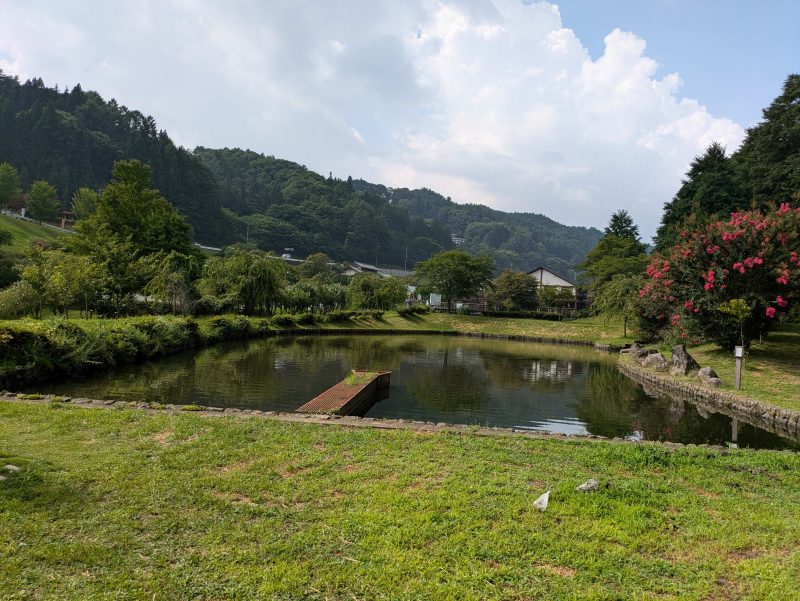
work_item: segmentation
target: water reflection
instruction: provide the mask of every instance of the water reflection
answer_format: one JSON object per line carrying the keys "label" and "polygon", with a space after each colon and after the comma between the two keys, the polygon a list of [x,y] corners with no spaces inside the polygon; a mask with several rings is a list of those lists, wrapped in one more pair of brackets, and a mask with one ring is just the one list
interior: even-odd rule
{"label": "water reflection", "polygon": [[438,336],[324,336],[316,337],[281,338],[225,344],[193,353],[186,353],[81,380],[52,384],[44,392],[78,396],[292,411],[343,378],[350,369],[392,370],[390,395],[370,409],[366,415],[438,422],[478,424],[574,434],[590,433],[610,437],[720,444],[734,442],[744,447],[800,447],[776,435],[680,400],[643,389],[616,370],[615,358],[586,348]]}

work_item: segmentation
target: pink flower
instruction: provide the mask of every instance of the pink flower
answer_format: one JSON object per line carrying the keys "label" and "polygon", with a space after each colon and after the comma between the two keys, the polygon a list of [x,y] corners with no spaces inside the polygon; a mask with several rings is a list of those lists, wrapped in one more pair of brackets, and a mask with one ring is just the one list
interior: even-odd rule
{"label": "pink flower", "polygon": [[767,317],[772,318],[774,318],[776,313],[776,309],[773,307],[768,307],[765,312]]}
{"label": "pink flower", "polygon": [[753,259],[753,263],[757,265],[762,265],[764,261],[763,260],[761,257],[756,257]]}
{"label": "pink flower", "polygon": [[788,303],[781,295],[777,296],[776,301],[779,307],[784,307],[788,306],[789,303]]}
{"label": "pink flower", "polygon": [[783,202],[785,203],[781,203],[779,210],[778,208],[778,213],[781,214],[788,213],[791,209],[791,207],[789,203]]}
{"label": "pink flower", "polygon": [[672,316],[671,322],[673,326],[677,326],[679,321],[679,316],[680,315],[676,314]]}
{"label": "pink flower", "polygon": [[740,270],[743,266],[744,265],[740,262],[735,262],[732,267],[734,271]]}
{"label": "pink flower", "polygon": [[704,286],[704,290],[707,291],[708,291],[714,288],[714,284],[710,282],[706,282]]}

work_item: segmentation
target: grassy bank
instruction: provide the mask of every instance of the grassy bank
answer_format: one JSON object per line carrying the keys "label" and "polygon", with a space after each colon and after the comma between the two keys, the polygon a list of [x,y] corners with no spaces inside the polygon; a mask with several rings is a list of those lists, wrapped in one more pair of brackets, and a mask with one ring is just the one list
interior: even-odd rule
{"label": "grassy bank", "polygon": [[0,229],[5,230],[10,232],[12,236],[11,244],[9,248],[14,251],[21,253],[33,242],[42,241],[51,242],[64,235],[58,231],[48,227],[19,219],[12,218],[5,215],[0,215]]}
{"label": "grassy bank", "polygon": [[24,382],[34,382],[43,378],[64,377],[164,355],[185,349],[198,347],[225,340],[263,336],[277,330],[322,328],[328,330],[361,329],[379,332],[389,330],[420,331],[456,331],[476,333],[509,334],[569,340],[611,340],[615,329],[600,320],[582,320],[563,322],[492,318],[438,314],[402,317],[394,313],[387,313],[382,318],[362,317],[333,322],[317,322],[302,324],[302,320],[284,316],[272,318],[248,318],[241,316],[220,316],[195,319],[171,316],[84,320],[80,319],[22,320],[0,321],[0,387],[12,388]]}
{"label": "grassy bank", "polygon": [[[413,432],[303,425],[255,419],[205,418],[189,414],[164,415],[5,403],[0,405],[0,461],[21,467],[0,482],[0,545],[3,555],[0,598],[7,599],[260,599],[490,598],[499,599],[790,599],[800,597],[800,456],[790,453],[669,449],[658,446],[447,434],[425,435]],[[577,493],[574,487],[592,476],[610,484],[597,493]],[[540,514],[531,503],[547,489],[552,490],[549,510]]]}
{"label": "grassy bank", "polygon": [[[743,376],[741,395],[784,408],[800,411],[800,324],[780,324],[761,344],[753,344],[746,358]],[[689,349],[691,354],[703,366],[711,366],[724,381],[723,389],[735,392],[734,383],[735,362],[732,352],[722,350],[712,343]]]}

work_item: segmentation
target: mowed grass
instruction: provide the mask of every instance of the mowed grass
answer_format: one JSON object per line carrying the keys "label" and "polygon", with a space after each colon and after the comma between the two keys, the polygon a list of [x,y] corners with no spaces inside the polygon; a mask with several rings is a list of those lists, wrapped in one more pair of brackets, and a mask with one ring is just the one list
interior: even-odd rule
{"label": "mowed grass", "polygon": [[[22,467],[0,483],[0,599],[23,599],[775,599],[800,599],[800,455],[782,452],[665,448],[661,446],[449,434],[432,434],[296,424],[250,418],[206,418],[193,414],[151,415],[130,410],[100,410],[0,402],[0,462]],[[573,488],[592,476],[610,484],[596,493],[578,493]],[[549,509],[542,514],[531,505],[544,490],[552,490]]]}
{"label": "mowed grass", "polygon": [[[800,411],[800,324],[796,323],[780,324],[761,344],[753,344],[746,358],[743,373],[741,395],[785,408]],[[690,353],[702,366],[711,366],[725,382],[725,389],[734,391],[735,360],[732,352],[720,349],[714,345],[704,345],[690,349]]]}
{"label": "mowed grass", "polygon": [[5,215],[0,215],[0,230],[5,230],[11,232],[12,238],[10,246],[0,247],[0,250],[5,249],[9,249],[17,253],[21,253],[26,250],[31,243],[39,241],[50,242],[54,241],[63,235],[65,235],[52,228],[19,219],[12,218]]}
{"label": "mowed grass", "polygon": [[[404,317],[394,312],[387,312],[382,320],[370,320],[362,325],[376,330],[387,329],[456,331],[468,333],[479,333],[526,336],[540,338],[620,344],[634,340],[631,330],[628,330],[629,337],[623,337],[623,325],[621,320],[605,320],[599,317],[562,321],[551,321],[531,319],[499,318],[440,313],[434,313]],[[357,322],[325,325],[329,328],[347,328],[358,327]]]}

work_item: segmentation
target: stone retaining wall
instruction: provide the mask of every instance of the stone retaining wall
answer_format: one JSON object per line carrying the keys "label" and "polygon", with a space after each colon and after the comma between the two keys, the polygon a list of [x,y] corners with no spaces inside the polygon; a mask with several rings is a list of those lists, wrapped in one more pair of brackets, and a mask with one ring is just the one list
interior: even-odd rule
{"label": "stone retaining wall", "polygon": [[141,410],[151,414],[164,413],[174,414],[189,413],[203,417],[230,417],[271,419],[287,422],[326,425],[338,425],[346,427],[387,429],[394,430],[410,430],[422,433],[445,432],[486,436],[518,435],[534,439],[584,441],[590,440],[611,443],[638,444],[652,444],[672,448],[697,448],[712,449],[726,454],[728,450],[725,446],[703,444],[699,445],[652,441],[635,441],[617,437],[611,438],[590,434],[572,434],[552,433],[510,428],[472,426],[464,424],[454,424],[427,422],[403,419],[385,419],[365,417],[310,414],[291,412],[280,412],[249,409],[189,406],[143,402],[104,400],[81,398],[60,397],[55,395],[27,395],[3,392],[0,395],[0,402],[16,402],[42,404],[61,403],[89,409]]}
{"label": "stone retaining wall", "polygon": [[794,440],[800,439],[800,412],[784,409],[733,393],[706,386],[699,382],[684,381],[635,365],[629,358],[621,357],[618,363],[618,369],[633,380],[661,391],[684,399],[746,422],[763,429]]}

